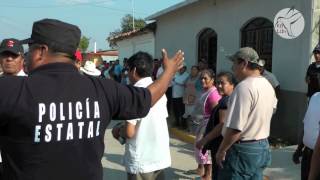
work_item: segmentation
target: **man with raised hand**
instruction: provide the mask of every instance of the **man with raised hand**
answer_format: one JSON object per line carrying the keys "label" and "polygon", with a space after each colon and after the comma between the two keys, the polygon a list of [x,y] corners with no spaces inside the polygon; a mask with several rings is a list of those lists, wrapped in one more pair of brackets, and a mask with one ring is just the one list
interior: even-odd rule
{"label": "man with raised hand", "polygon": [[111,119],[132,119],[144,117],[149,111],[150,107],[162,97],[175,73],[183,66],[183,52],[178,51],[172,59],[168,59],[166,51],[163,51],[165,70],[161,78],[145,88],[121,85],[114,81],[81,75],[74,64],[74,54],[80,41],[81,33],[77,26],[54,19],[44,19],[33,23],[31,38],[23,41],[29,45],[29,52],[27,58],[29,77],[0,77],[0,127],[1,137],[0,141],[4,164],[4,179],[17,180],[102,180],[103,172],[101,162],[104,152],[104,133]]}

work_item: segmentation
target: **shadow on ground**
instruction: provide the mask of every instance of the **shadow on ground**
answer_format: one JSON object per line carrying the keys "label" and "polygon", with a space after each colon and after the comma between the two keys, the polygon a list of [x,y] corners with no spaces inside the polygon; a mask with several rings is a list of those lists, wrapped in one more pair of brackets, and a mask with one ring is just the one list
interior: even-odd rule
{"label": "shadow on ground", "polygon": [[109,154],[105,153],[104,156],[105,159],[115,164],[121,165],[122,167],[122,160],[123,156],[122,155],[114,154]]}
{"label": "shadow on ground", "polygon": [[[182,145],[181,146],[181,142],[180,144],[176,144],[172,142],[170,142],[170,147],[177,148],[177,152],[187,154],[191,156],[194,156],[193,145],[186,143]],[[176,138],[172,138],[170,139],[174,139]]]}
{"label": "shadow on ground", "polygon": [[294,148],[288,147],[287,148],[275,149],[273,150],[272,155],[272,163],[270,167],[263,172],[268,176],[270,180],[299,180],[300,178],[300,165],[295,165],[292,161],[292,155],[294,151]]}
{"label": "shadow on ground", "polygon": [[[122,157],[121,155],[113,154],[104,154],[104,158],[108,161],[107,163],[109,164],[107,168],[103,168],[103,173],[104,175],[103,180],[124,180],[127,178],[126,173],[124,170],[119,170],[119,166],[123,166],[121,161]],[[193,176],[191,175],[185,174],[185,171],[179,169],[173,168],[170,167],[170,168],[165,169],[165,171],[166,179],[171,180],[182,180],[193,179]]]}
{"label": "shadow on ground", "polygon": [[[124,180],[127,178],[126,173],[125,171],[118,170],[110,168],[103,168],[103,174],[104,172],[103,180]],[[180,169],[169,168],[167,169],[165,169],[165,173],[166,179],[171,180],[181,180],[194,179],[194,177],[192,177],[189,175],[183,175],[184,171],[178,170]]]}

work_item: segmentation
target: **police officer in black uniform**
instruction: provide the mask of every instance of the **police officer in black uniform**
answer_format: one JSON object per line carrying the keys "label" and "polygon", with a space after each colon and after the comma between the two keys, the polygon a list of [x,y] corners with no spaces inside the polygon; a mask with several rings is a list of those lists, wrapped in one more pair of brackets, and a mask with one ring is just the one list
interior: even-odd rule
{"label": "police officer in black uniform", "polygon": [[[24,76],[25,74],[22,69],[23,64],[24,60],[23,53],[24,55],[24,50],[22,45],[19,40],[12,38],[8,39],[4,39],[1,43],[0,46],[0,65],[3,71],[3,72],[0,76]],[[1,149],[0,150],[0,179],[1,179],[3,172],[2,164]]]}
{"label": "police officer in black uniform", "polygon": [[78,46],[81,34],[79,27],[50,18],[34,22],[31,37],[25,41],[29,46],[29,52],[27,58],[27,64],[29,72],[29,77],[0,77],[0,142],[4,164],[4,179],[17,180],[102,180],[103,175],[101,161],[104,151],[104,133],[111,119],[132,119],[145,116],[151,107],[165,92],[171,79],[182,65],[183,61],[183,52],[179,51],[170,60],[163,49],[165,70],[161,77],[147,88],[141,88],[121,85],[113,81],[80,75],[74,64],[74,54]]}
{"label": "police officer in black uniform", "polygon": [[307,97],[310,99],[313,94],[320,91],[320,44],[319,44],[314,48],[313,53],[315,61],[311,64],[309,66],[307,70],[306,76],[306,80],[308,87]]}

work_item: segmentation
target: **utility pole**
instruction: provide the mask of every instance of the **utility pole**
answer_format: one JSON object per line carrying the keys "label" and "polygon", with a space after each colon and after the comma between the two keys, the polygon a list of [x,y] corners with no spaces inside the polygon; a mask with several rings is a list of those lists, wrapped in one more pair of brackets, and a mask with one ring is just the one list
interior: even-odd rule
{"label": "utility pole", "polygon": [[133,32],[135,29],[135,18],[134,5],[134,0],[131,0],[132,9],[132,13],[133,21],[132,19],[133,23]]}

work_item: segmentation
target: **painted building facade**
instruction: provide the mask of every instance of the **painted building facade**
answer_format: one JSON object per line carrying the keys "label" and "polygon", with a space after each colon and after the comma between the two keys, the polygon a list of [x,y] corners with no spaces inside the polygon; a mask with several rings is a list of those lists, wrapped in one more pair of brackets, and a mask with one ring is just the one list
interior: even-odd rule
{"label": "painted building facade", "polygon": [[[314,46],[319,42],[319,26],[320,4],[319,0],[218,0],[188,0],[171,7],[170,7],[148,17],[147,20],[155,20],[157,24],[157,29],[155,35],[155,56],[160,57],[161,48],[165,47],[171,56],[177,50],[182,49],[185,53],[185,59],[186,63],[189,68],[201,59],[205,59],[209,64],[209,66],[217,72],[224,71],[231,71],[231,64],[226,57],[236,51],[241,47],[250,46],[256,49],[262,59],[267,61],[266,68],[276,76],[280,83],[281,91],[279,99],[278,110],[272,121],[272,125],[271,136],[282,138],[291,142],[295,142],[301,127],[307,103],[306,94],[307,87],[304,79],[308,65],[313,61],[312,51]],[[305,24],[304,31],[297,38],[288,40],[280,37],[274,30],[274,19],[277,13],[284,8],[293,8],[299,10],[303,16]]]}

